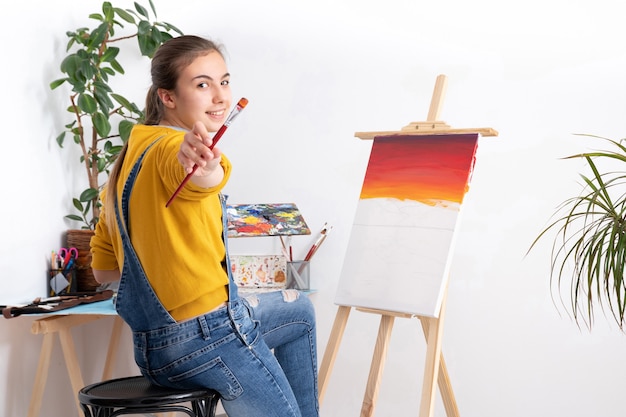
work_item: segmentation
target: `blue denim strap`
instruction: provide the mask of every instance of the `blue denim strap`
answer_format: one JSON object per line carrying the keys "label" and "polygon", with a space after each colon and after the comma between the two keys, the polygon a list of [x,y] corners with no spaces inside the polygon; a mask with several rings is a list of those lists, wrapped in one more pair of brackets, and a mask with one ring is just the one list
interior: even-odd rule
{"label": "blue denim strap", "polygon": [[[116,309],[119,315],[126,321],[133,331],[142,331],[156,328],[171,324],[176,322],[162,305],[151,286],[131,242],[128,232],[128,205],[130,196],[144,158],[147,152],[159,139],[157,139],[146,148],[133,167],[125,183],[122,194],[121,205],[123,220],[120,214],[119,199],[115,201],[116,218],[124,252],[124,262],[116,302]],[[141,299],[141,303],[136,302]]]}
{"label": "blue denim strap", "polygon": [[[116,306],[118,313],[129,325],[135,331],[143,331],[156,328],[175,323],[174,319],[164,307],[154,292],[149,282],[133,247],[128,232],[129,219],[128,208],[130,196],[145,156],[148,151],[160,138],[146,148],[134,165],[124,185],[121,200],[121,214],[119,201],[115,200],[116,219],[122,240],[124,252],[124,261],[121,279],[117,299]],[[238,298],[237,287],[232,276],[230,261],[228,254],[226,197],[220,194],[220,199],[222,211],[223,237],[226,253],[226,269],[229,279],[228,291],[229,295],[229,302],[235,302]],[[142,300],[141,305],[137,305],[136,300]]]}

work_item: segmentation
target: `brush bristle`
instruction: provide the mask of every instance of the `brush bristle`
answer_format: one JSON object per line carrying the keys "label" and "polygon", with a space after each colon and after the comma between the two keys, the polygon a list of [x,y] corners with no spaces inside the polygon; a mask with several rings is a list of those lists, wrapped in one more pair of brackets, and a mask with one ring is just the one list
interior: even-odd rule
{"label": "brush bristle", "polygon": [[241,98],[237,104],[238,107],[243,108],[248,104],[248,99],[245,98]]}

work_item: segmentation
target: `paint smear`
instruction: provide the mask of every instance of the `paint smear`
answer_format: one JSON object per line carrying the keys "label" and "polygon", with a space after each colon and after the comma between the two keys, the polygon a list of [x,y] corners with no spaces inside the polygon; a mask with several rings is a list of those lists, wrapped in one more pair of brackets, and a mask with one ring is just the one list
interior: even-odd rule
{"label": "paint smear", "polygon": [[447,202],[460,204],[467,191],[474,163],[478,139],[478,134],[469,134],[465,135],[448,135],[398,136],[376,137],[373,143],[369,161],[360,196],[361,199],[384,198],[418,201],[430,205],[443,205]]}

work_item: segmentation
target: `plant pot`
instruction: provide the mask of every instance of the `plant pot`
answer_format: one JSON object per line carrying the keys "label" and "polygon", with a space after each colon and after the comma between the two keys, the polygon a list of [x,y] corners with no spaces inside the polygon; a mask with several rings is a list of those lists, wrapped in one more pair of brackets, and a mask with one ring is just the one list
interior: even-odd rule
{"label": "plant pot", "polygon": [[78,251],[78,257],[76,260],[76,272],[77,286],[76,291],[81,292],[96,291],[100,285],[94,278],[91,266],[91,261],[90,242],[91,238],[94,234],[94,230],[82,229],[69,229],[66,234],[66,247],[75,247]]}

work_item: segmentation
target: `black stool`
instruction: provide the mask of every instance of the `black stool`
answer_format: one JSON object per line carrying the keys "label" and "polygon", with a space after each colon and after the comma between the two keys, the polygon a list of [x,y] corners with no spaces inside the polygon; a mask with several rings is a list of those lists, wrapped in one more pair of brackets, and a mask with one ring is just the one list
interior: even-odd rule
{"label": "black stool", "polygon": [[[166,388],[153,385],[143,376],[129,377],[109,380],[93,384],[85,387],[79,391],[78,398],[85,417],[112,417],[131,414],[150,413],[182,412],[191,417],[214,417],[219,396],[216,391],[209,389],[185,390]],[[191,402],[191,408],[182,403]]]}

